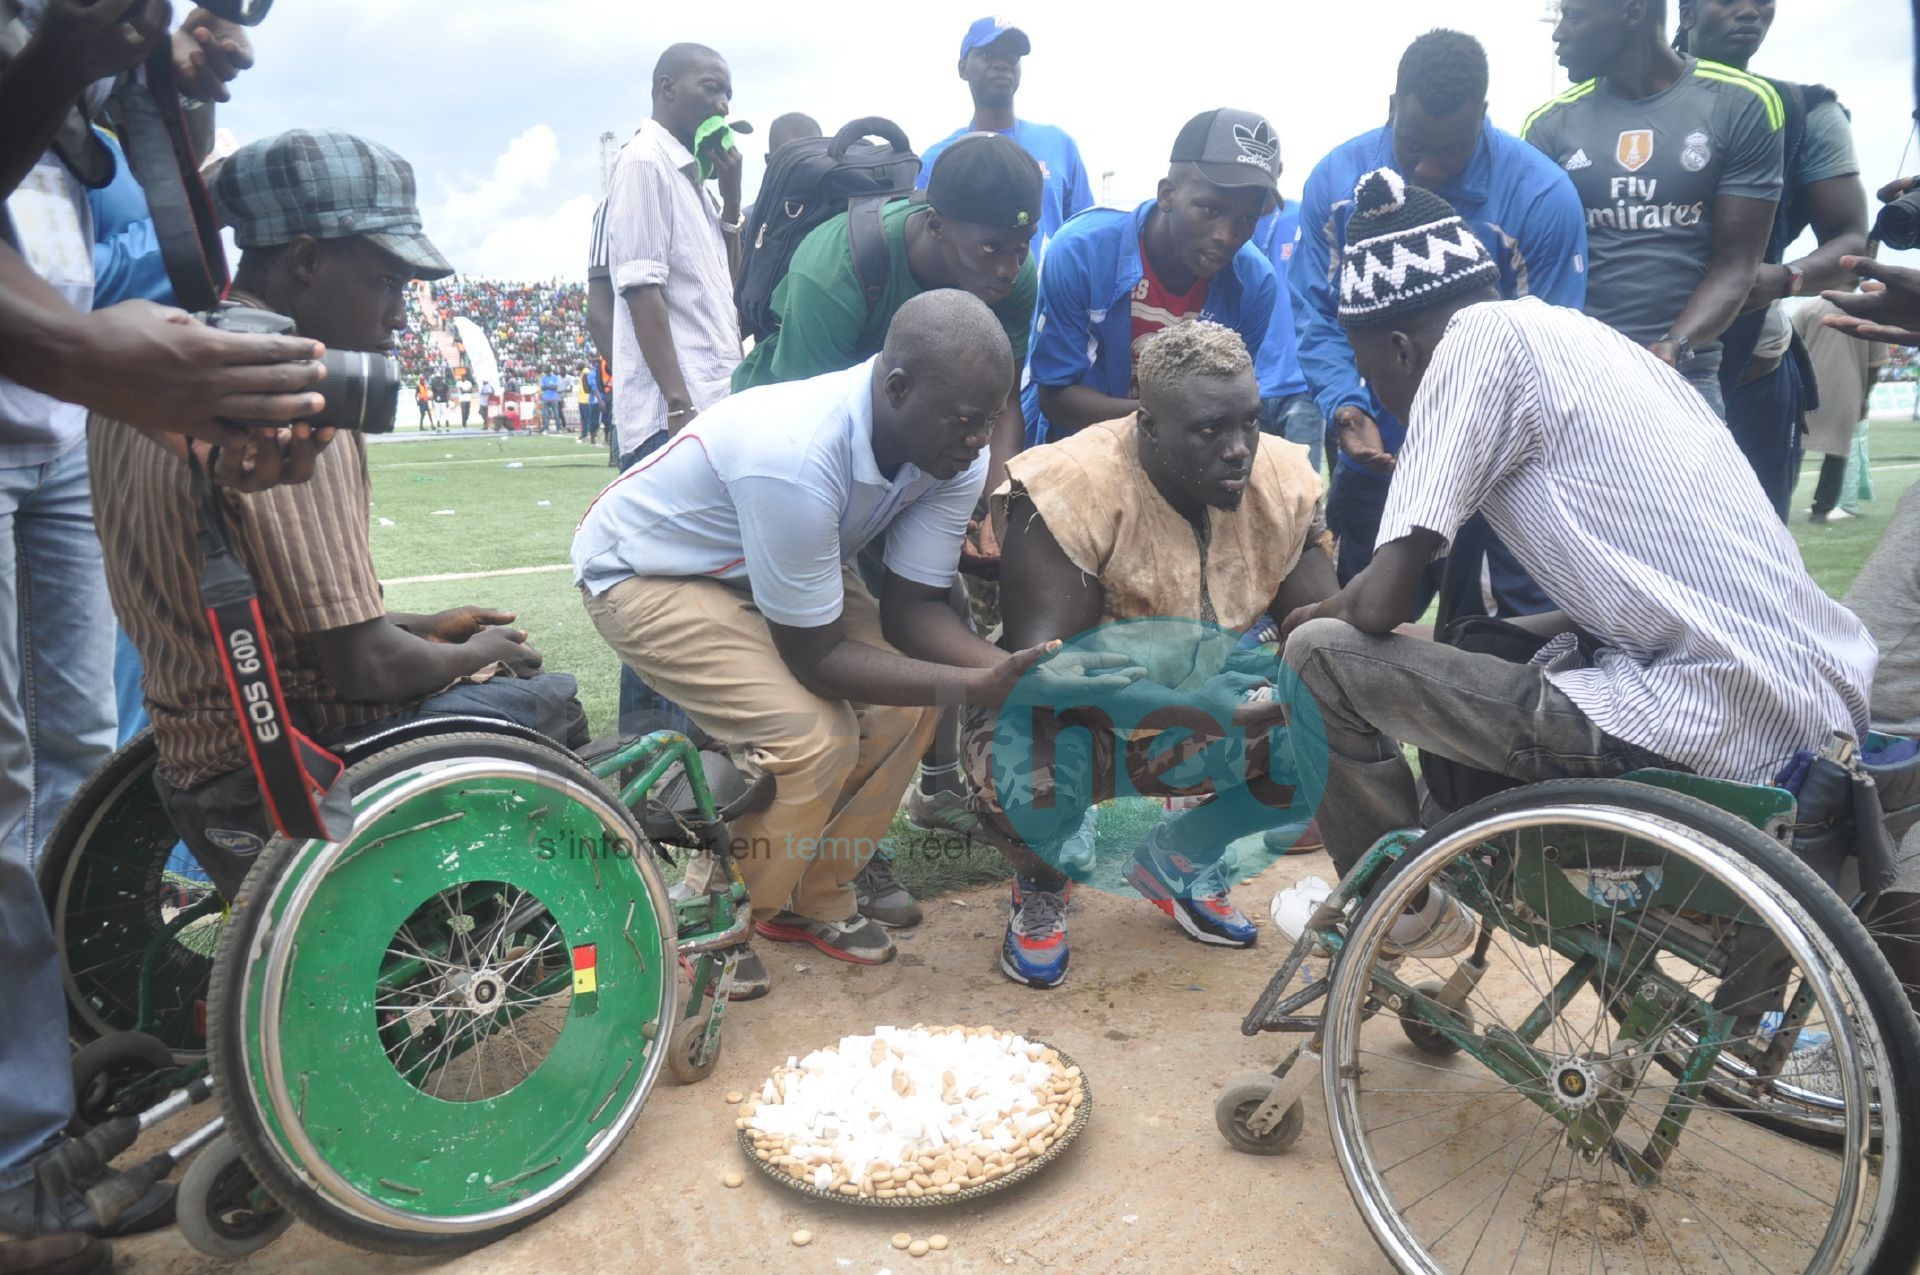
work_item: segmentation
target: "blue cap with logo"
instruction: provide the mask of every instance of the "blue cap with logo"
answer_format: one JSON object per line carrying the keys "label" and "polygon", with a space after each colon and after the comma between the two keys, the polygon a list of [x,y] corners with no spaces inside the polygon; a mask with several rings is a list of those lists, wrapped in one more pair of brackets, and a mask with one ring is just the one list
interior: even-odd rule
{"label": "blue cap with logo", "polygon": [[963,61],[971,51],[991,44],[1003,38],[1011,40],[1017,47],[1019,56],[1024,57],[1032,51],[1029,36],[1004,18],[991,16],[979,19],[971,25],[963,39],[959,55]]}

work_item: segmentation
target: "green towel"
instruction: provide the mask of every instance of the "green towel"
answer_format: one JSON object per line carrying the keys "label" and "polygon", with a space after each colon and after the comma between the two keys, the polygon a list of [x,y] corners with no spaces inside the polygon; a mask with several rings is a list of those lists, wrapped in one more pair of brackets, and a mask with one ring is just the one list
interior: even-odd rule
{"label": "green towel", "polygon": [[703,182],[713,177],[714,165],[706,149],[707,142],[717,136],[719,149],[737,149],[735,134],[725,119],[718,115],[709,117],[696,127],[692,149],[696,157],[699,180]]}

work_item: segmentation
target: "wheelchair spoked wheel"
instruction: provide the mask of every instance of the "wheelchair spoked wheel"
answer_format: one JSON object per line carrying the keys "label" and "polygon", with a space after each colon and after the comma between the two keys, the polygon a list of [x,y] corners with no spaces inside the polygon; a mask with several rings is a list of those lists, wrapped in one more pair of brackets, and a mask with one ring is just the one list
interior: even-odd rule
{"label": "wheelchair spoked wheel", "polygon": [[570,755],[517,737],[465,734],[427,737],[374,754],[350,769],[359,823],[343,843],[274,841],[247,877],[215,965],[210,1049],[221,1102],[241,1154],[274,1196],[315,1228],[364,1248],[401,1253],[452,1252],[490,1242],[556,1206],[610,1156],[637,1117],[665,1059],[666,1024],[674,1022],[676,971],[672,911],[651,851],[619,801]]}
{"label": "wheelchair spoked wheel", "polygon": [[[1717,811],[1689,798],[1619,781],[1564,781],[1499,794],[1437,825],[1381,876],[1346,936],[1326,1005],[1325,1084],[1331,1132],[1343,1173],[1372,1233],[1398,1269],[1409,1272],[1647,1270],[1879,1271],[1910,1260],[1920,1217],[1895,1205],[1920,1182],[1920,1034],[1897,983],[1857,918],[1782,846],[1716,823]],[[1836,1146],[1818,1146],[1714,1100],[1736,1082],[1724,1062],[1766,1053],[1765,1017],[1803,990],[1804,1030],[1828,1032]],[[1392,924],[1436,884],[1467,904],[1480,924],[1476,955],[1383,959]],[[1445,1062],[1408,1044],[1409,1026],[1450,1039],[1460,1051]],[[1428,980],[1468,985],[1462,1014],[1439,1004]],[[1371,1025],[1364,1021],[1369,997],[1387,1006]]]}
{"label": "wheelchair spoked wheel", "polygon": [[158,752],[151,731],[142,731],[119,750],[77,790],[46,844],[37,871],[61,956],[71,1035],[81,1045],[111,1034],[139,1030],[164,1042],[182,1064],[204,1056],[206,1004],[213,956],[223,922],[224,906],[190,854],[181,850],[151,779]]}

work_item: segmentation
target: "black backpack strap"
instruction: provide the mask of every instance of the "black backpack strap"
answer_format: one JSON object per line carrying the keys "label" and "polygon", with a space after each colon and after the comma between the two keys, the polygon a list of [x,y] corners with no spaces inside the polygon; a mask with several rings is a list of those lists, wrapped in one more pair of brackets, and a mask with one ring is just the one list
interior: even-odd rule
{"label": "black backpack strap", "polygon": [[875,196],[855,199],[848,204],[848,231],[855,276],[862,290],[869,313],[878,307],[890,270],[890,252],[886,241],[882,214],[887,199]]}

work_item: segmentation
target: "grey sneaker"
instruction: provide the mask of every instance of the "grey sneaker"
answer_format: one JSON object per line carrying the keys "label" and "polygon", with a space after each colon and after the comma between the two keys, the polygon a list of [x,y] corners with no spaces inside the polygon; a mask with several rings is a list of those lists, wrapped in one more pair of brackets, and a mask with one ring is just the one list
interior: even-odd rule
{"label": "grey sneaker", "polygon": [[733,979],[728,998],[732,1003],[755,1000],[765,996],[770,991],[771,981],[769,972],[763,961],[751,946],[743,943],[739,948],[739,957],[734,966]]}
{"label": "grey sneaker", "polygon": [[875,854],[852,882],[860,914],[886,927],[902,928],[920,925],[924,918],[923,911],[905,887],[898,882],[891,855]]}
{"label": "grey sneaker", "polygon": [[756,931],[762,937],[776,942],[807,943],[832,958],[858,964],[875,965],[892,961],[897,951],[883,928],[857,912],[846,920],[837,922],[810,920],[790,911],[783,910],[771,918],[756,923]]}
{"label": "grey sneaker", "polygon": [[908,825],[922,832],[955,834],[972,838],[978,827],[978,819],[963,794],[943,789],[928,795],[916,785],[906,805],[906,816]]}

